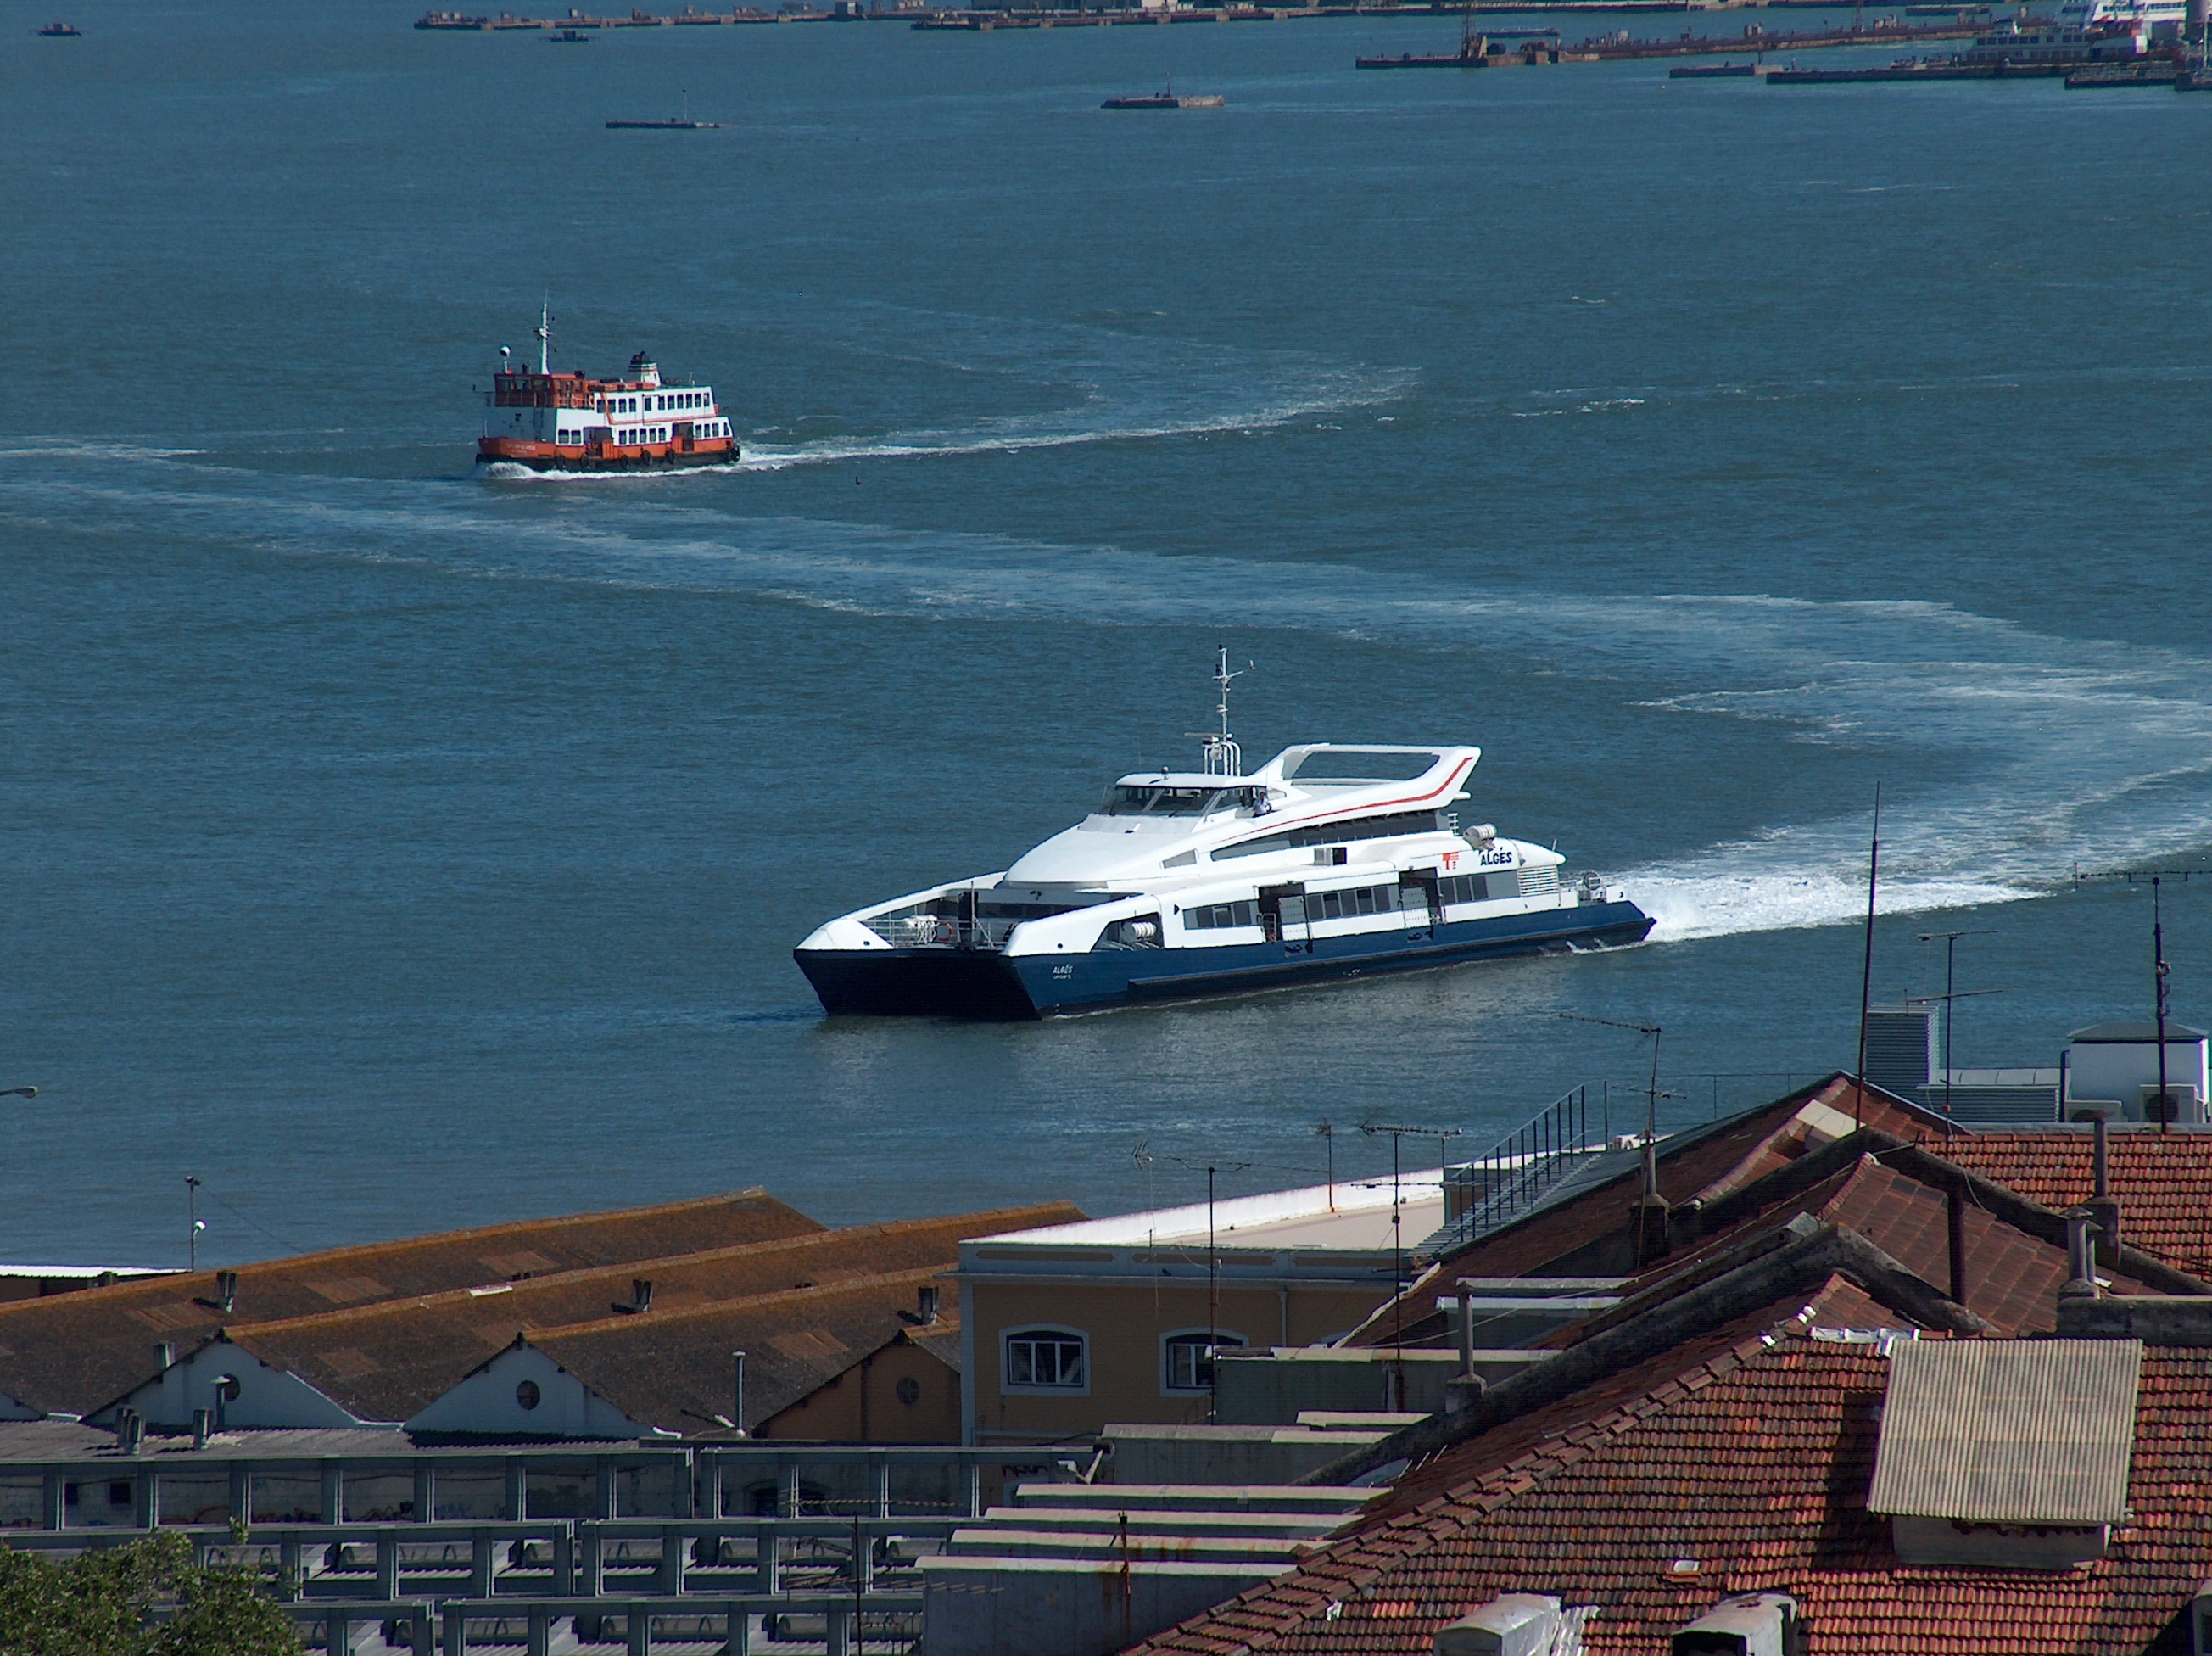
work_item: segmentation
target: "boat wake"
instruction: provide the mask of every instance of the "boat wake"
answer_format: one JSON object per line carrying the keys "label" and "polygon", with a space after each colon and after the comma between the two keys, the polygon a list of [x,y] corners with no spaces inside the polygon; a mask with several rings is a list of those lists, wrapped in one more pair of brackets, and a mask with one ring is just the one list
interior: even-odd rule
{"label": "boat wake", "polygon": [[846,432],[810,439],[774,430],[752,433],[744,441],[745,467],[758,470],[876,460],[970,455],[1272,429],[1308,417],[1392,400],[1411,390],[1418,377],[1409,370],[1370,367],[1302,351],[1234,348],[1084,323],[1047,323],[914,310],[872,303],[839,311],[833,320],[839,348],[928,369],[965,398],[984,386],[992,401],[1031,403],[1029,411],[1010,415],[969,415],[876,433]]}
{"label": "boat wake", "polygon": [[[2113,641],[2060,637],[1933,602],[1823,602],[1765,596],[1499,592],[1474,579],[1306,562],[1153,553],[810,519],[736,517],[720,496],[627,496],[619,514],[582,510],[556,520],[508,510],[501,492],[404,479],[319,479],[309,495],[294,479],[174,461],[0,469],[0,504],[12,515],[159,541],[191,535],[224,542],[251,523],[255,546],[293,556],[441,566],[462,577],[738,594],[775,604],[976,627],[1048,620],[1078,627],[1222,626],[1401,642],[1459,662],[1466,683],[1573,672],[1635,727],[1680,731],[1686,721],[1768,726],[1779,743],[1883,754],[1893,807],[1885,816],[1882,910],[1899,913],[2019,899],[2063,889],[2077,857],[2114,867],[2181,856],[2212,845],[2212,660]],[[1571,823],[1567,849],[1595,860],[1656,916],[1659,942],[1849,922],[1863,913],[1867,801],[1814,792],[1787,819],[1627,860],[1620,852],[1649,831],[1649,813],[1615,804],[1611,849]]]}

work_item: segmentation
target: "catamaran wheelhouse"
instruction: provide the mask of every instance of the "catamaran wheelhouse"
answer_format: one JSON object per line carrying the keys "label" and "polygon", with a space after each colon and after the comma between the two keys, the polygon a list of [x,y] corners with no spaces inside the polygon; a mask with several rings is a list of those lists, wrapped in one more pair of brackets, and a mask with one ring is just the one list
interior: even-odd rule
{"label": "catamaran wheelhouse", "polygon": [[1593,874],[1567,880],[1558,852],[1459,821],[1468,782],[1480,756],[1478,747],[1307,744],[1289,748],[1248,775],[1228,728],[1226,655],[1218,667],[1220,732],[1206,737],[1202,770],[1125,775],[1084,821],[1035,847],[1003,872],[956,880],[859,910],[823,925],[799,945],[794,956],[829,1012],[1021,1019],[1243,991],[1502,956],[1641,941],[1653,923],[1639,908]]}
{"label": "catamaran wheelhouse", "polygon": [[664,383],[657,365],[639,351],[622,377],[601,380],[574,371],[555,374],[550,370],[550,311],[542,311],[539,327],[540,363],[537,373],[514,369],[507,347],[486,401],[486,419],[477,455],[478,465],[520,466],[532,471],[619,472],[678,469],[734,461],[740,454],[731,425],[709,386]]}

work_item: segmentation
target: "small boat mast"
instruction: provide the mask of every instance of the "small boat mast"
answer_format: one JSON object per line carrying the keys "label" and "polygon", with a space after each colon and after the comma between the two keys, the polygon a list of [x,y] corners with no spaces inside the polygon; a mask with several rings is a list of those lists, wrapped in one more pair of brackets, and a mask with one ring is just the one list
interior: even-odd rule
{"label": "small boat mast", "polygon": [[1228,699],[1230,685],[1235,678],[1243,676],[1246,669],[1232,673],[1227,667],[1228,657],[1225,647],[1218,648],[1216,674],[1212,675],[1219,691],[1217,715],[1220,727],[1218,733],[1185,733],[1188,737],[1202,741],[1205,774],[1235,777],[1241,775],[1241,752],[1230,730]]}

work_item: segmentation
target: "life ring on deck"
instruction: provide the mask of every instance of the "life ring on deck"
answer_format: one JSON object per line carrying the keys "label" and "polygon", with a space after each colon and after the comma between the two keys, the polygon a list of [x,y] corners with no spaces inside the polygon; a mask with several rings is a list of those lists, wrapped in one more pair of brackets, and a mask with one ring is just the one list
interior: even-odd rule
{"label": "life ring on deck", "polygon": [[957,928],[951,919],[940,916],[937,920],[932,932],[931,941],[938,944],[949,945],[957,941]]}

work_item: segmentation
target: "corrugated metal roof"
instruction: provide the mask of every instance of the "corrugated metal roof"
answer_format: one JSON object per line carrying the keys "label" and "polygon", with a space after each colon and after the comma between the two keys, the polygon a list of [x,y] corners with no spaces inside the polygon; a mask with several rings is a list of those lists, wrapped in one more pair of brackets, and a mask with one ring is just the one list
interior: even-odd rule
{"label": "corrugated metal roof", "polygon": [[2118,1523],[2124,1516],[2143,1346],[2134,1340],[1935,1341],[1901,1343],[1893,1349],[1869,1507],[1876,1513],[1946,1518],[1974,1522],[2092,1525]]}

